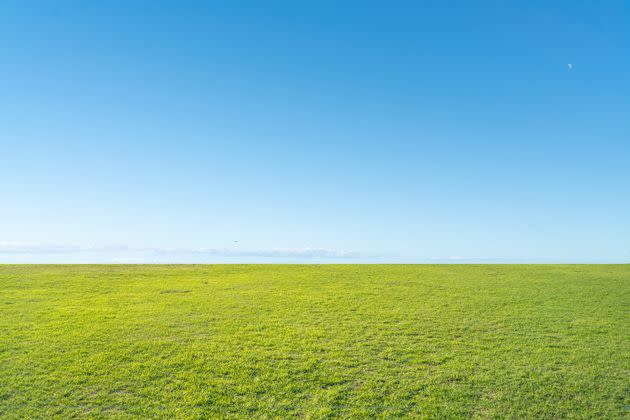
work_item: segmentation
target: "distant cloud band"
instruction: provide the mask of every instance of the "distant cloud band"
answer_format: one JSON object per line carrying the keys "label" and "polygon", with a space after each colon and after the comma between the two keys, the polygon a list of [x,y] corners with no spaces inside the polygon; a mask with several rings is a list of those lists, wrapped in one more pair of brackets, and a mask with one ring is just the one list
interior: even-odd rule
{"label": "distant cloud band", "polygon": [[18,257],[36,262],[43,257],[51,257],[57,259],[96,261],[137,261],[142,262],[171,261],[176,260],[189,261],[225,258],[282,259],[352,259],[361,257],[359,253],[351,251],[344,251],[331,249],[306,247],[302,248],[288,248],[254,249],[247,250],[223,248],[134,248],[123,246],[83,246],[60,244],[34,244],[0,241],[0,255],[4,261],[13,259],[11,257]]}

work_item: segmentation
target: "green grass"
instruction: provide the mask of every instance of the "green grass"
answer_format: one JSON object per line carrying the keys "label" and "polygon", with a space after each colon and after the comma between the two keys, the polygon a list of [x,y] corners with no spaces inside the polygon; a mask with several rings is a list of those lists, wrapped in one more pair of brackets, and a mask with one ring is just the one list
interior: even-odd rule
{"label": "green grass", "polygon": [[433,417],[630,418],[630,265],[417,265],[350,265],[24,266],[0,265],[0,418],[137,417],[200,418],[233,417]]}

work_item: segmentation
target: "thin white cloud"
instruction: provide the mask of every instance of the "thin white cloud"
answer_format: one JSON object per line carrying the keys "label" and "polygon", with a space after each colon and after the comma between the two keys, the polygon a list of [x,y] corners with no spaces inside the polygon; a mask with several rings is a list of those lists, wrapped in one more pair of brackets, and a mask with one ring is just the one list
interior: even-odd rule
{"label": "thin white cloud", "polygon": [[434,256],[430,258],[430,260],[435,261],[469,261],[484,260],[489,258],[477,257],[468,257],[455,255],[453,256]]}
{"label": "thin white cloud", "polygon": [[76,246],[57,244],[32,244],[17,242],[2,241],[4,242],[0,242],[0,253],[12,253],[19,254],[23,253],[36,254],[43,253],[50,254],[54,253],[75,252],[80,250],[82,248]]}
{"label": "thin white cloud", "polygon": [[172,262],[190,262],[251,261],[255,262],[269,260],[277,261],[286,260],[306,261],[311,260],[349,260],[359,258],[360,254],[353,251],[306,247],[302,248],[242,249],[216,248],[133,248],[125,246],[83,246],[63,244],[33,244],[17,242],[0,241],[0,262]]}
{"label": "thin white cloud", "polygon": [[238,250],[222,248],[214,248],[191,250],[186,249],[182,250],[154,249],[155,253],[186,253],[206,255],[233,256],[275,257],[305,257],[312,258],[316,257],[325,258],[348,258],[359,257],[358,253],[354,252],[320,248],[310,248],[274,248],[270,249]]}
{"label": "thin white cloud", "polygon": [[132,264],[153,263],[206,263],[210,264],[231,263],[346,263],[439,264],[542,263],[628,263],[628,258],[605,259],[570,257],[476,257],[456,255],[435,256],[431,257],[375,254],[368,254],[351,251],[311,247],[255,249],[223,248],[136,248],[125,246],[83,246],[68,244],[39,244],[10,241],[0,241],[0,264],[11,263],[128,263]]}

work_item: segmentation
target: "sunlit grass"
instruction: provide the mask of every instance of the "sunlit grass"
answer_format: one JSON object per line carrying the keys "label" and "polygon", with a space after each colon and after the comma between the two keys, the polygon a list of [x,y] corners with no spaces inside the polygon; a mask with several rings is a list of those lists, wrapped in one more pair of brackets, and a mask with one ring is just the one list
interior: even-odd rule
{"label": "sunlit grass", "polygon": [[630,265],[513,265],[453,266],[357,265],[41,266],[4,266],[0,267],[0,416],[9,418],[93,416],[98,417],[244,417],[249,416],[384,417],[629,417],[630,409]]}

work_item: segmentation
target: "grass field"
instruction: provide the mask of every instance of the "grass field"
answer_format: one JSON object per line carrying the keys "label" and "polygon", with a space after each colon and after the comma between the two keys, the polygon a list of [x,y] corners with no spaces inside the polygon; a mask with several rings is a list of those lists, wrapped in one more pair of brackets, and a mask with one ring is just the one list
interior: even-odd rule
{"label": "grass field", "polygon": [[630,265],[356,265],[20,266],[0,265],[0,418],[131,417],[206,418],[227,417],[435,417],[630,418]]}

